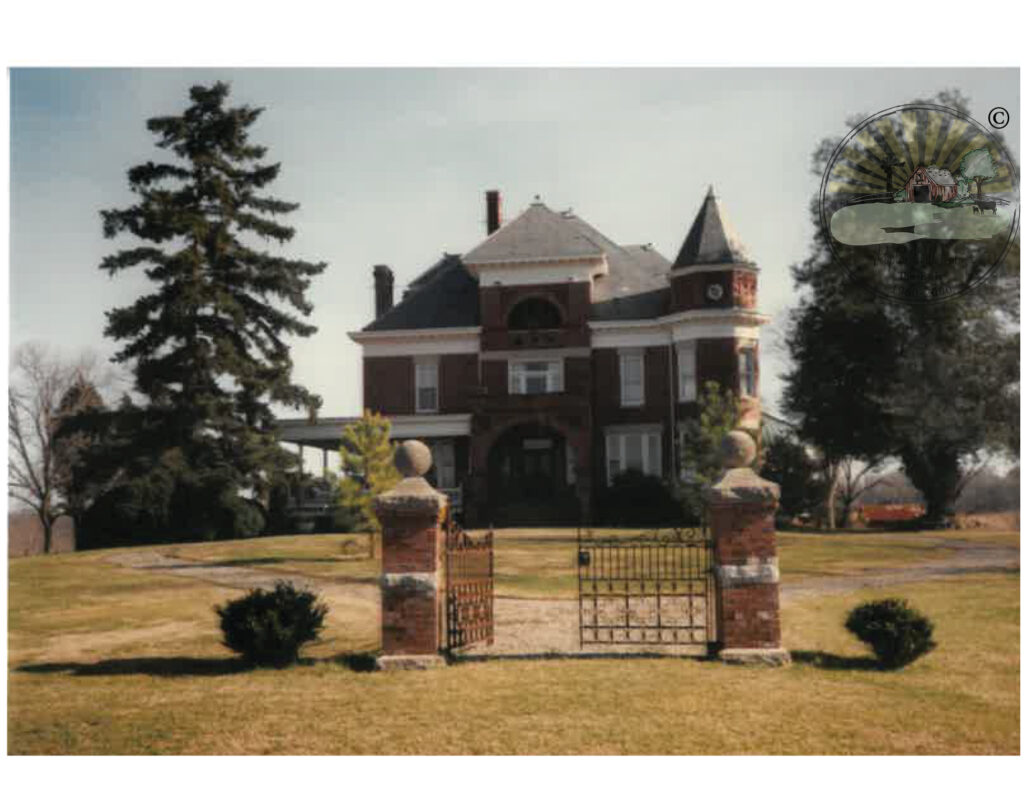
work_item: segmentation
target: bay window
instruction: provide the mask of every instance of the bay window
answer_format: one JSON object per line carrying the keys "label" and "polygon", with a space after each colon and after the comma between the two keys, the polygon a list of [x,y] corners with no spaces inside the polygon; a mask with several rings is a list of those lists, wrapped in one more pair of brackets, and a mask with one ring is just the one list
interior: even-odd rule
{"label": "bay window", "polygon": [[678,366],[678,396],[680,402],[692,402],[697,400],[697,380],[696,343],[693,339],[677,343],[676,347]]}

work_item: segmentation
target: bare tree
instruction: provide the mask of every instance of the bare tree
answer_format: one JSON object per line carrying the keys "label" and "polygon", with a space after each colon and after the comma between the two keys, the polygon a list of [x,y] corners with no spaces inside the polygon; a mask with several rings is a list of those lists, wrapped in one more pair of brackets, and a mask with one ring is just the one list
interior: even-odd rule
{"label": "bare tree", "polygon": [[844,458],[839,464],[837,476],[839,477],[837,496],[840,509],[840,514],[836,520],[841,527],[847,527],[856,501],[863,495],[876,487],[888,485],[888,480],[882,475],[876,473],[883,464],[884,460],[877,460],[867,463],[859,463],[851,458]]}
{"label": "bare tree", "polygon": [[75,443],[56,439],[61,420],[82,407],[96,406],[99,385],[108,385],[114,379],[112,372],[102,371],[95,357],[86,353],[73,361],[67,361],[38,343],[27,343],[17,349],[13,357],[8,398],[9,433],[8,497],[28,506],[37,516],[44,531],[44,553],[51,550],[53,524],[59,516],[69,513],[68,502],[60,492],[68,467],[68,451]]}

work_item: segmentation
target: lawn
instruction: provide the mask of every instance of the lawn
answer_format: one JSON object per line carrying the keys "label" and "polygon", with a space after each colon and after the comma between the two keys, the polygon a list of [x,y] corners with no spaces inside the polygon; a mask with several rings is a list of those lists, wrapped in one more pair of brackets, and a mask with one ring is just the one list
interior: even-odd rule
{"label": "lawn", "polygon": [[[792,753],[1019,753],[1019,574],[970,575],[892,588],[932,617],[940,648],[901,672],[872,671],[864,649],[842,629],[843,616],[856,602],[890,593],[884,589],[796,598],[783,604],[784,644],[794,652],[794,667],[776,670],[732,667],[686,659],[575,659],[475,662],[424,673],[362,673],[351,669],[342,655],[374,648],[378,638],[375,608],[352,590],[377,571],[354,537],[316,535],[157,548],[183,559],[308,575],[329,583],[330,614],[324,641],[309,649],[310,662],[282,671],[243,671],[220,645],[213,606],[242,592],[198,580],[114,566],[111,551],[11,560],[10,566],[8,748],[11,753]],[[779,534],[783,581],[913,565],[948,558],[958,538],[996,545],[1020,544],[1016,533],[954,532],[943,534]],[[551,531],[499,531],[496,549],[499,594],[570,598],[574,588],[574,533]]]}

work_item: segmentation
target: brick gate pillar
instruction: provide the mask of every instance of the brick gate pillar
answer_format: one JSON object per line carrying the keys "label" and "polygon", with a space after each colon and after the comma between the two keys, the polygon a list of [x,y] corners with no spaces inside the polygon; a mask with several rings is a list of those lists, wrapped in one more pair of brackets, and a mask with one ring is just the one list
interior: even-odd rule
{"label": "brick gate pillar", "polygon": [[729,433],[723,440],[721,449],[724,472],[717,482],[706,489],[704,495],[708,519],[714,540],[714,567],[717,583],[716,627],[719,650],[718,657],[726,662],[781,665],[790,663],[789,653],[781,647],[779,604],[779,583],[774,516],[780,493],[778,484],[761,479],[751,467],[756,455],[756,444],[747,433],[738,430]]}
{"label": "brick gate pillar", "polygon": [[441,646],[441,598],[439,590],[441,524],[447,512],[448,498],[434,489],[422,477],[431,468],[432,458],[428,447],[419,441],[411,440],[403,442],[395,454],[395,465],[404,477],[393,489],[375,498],[375,510],[382,527],[382,572],[380,578],[381,602],[382,653],[377,662],[380,669],[425,668],[446,664],[439,654]]}

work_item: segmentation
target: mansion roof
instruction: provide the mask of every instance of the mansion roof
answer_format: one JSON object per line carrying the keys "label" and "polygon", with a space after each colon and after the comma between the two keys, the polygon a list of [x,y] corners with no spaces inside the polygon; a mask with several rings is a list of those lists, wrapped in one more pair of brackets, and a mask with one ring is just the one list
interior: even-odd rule
{"label": "mansion roof", "polygon": [[706,264],[733,264],[754,265],[722,216],[715,195],[709,190],[674,264],[650,245],[619,245],[570,211],[555,212],[539,201],[532,204],[515,219],[502,226],[464,256],[446,255],[410,283],[401,301],[362,330],[371,331],[469,327],[480,326],[479,285],[476,273],[485,269],[578,260],[600,261],[602,267],[592,278],[590,321],[646,320],[664,316],[670,312],[669,275],[674,268]]}

